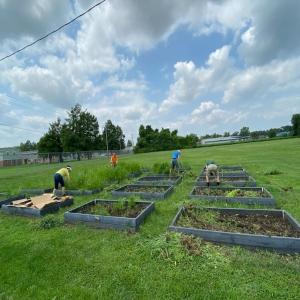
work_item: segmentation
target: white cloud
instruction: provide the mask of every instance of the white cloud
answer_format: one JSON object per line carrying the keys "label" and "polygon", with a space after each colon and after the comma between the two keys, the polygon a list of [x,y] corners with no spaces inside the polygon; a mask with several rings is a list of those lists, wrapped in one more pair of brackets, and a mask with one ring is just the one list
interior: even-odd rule
{"label": "white cloud", "polygon": [[209,91],[217,91],[221,89],[235,72],[231,58],[229,56],[230,50],[230,46],[226,45],[219,49],[218,49],[211,53],[204,67],[198,68],[195,66],[194,62],[177,62],[175,65],[174,78],[175,82],[170,85],[167,98],[163,101],[160,107],[160,112],[166,111],[175,106],[189,103],[196,99],[197,97],[202,96]]}
{"label": "white cloud", "polygon": [[51,0],[52,1],[44,0],[28,0],[24,1],[14,0],[0,0],[0,39],[17,38],[24,36],[29,36],[34,37],[42,35],[64,23],[70,19],[72,15],[71,1]]}
{"label": "white cloud", "polygon": [[220,105],[215,103],[211,101],[205,101],[200,104],[200,106],[192,111],[191,116],[190,123],[193,124],[197,123],[201,124],[214,125],[218,127],[228,123],[238,123],[245,118],[247,114],[242,112],[228,111],[221,108],[220,109]]}
{"label": "white cloud", "polygon": [[284,61],[273,61],[268,65],[251,67],[241,71],[231,79],[224,91],[223,101],[226,103],[233,101],[240,102],[256,102],[269,99],[274,98],[274,94],[282,92],[290,93],[293,92],[298,94],[298,89],[300,82],[300,58],[293,59],[289,59]]}

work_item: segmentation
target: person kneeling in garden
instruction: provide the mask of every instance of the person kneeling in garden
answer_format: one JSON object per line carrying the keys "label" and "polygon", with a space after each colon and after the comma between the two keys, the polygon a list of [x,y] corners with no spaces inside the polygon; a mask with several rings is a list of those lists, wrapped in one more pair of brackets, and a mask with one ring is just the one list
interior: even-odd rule
{"label": "person kneeling in garden", "polygon": [[179,170],[179,160],[181,156],[181,151],[179,150],[177,150],[173,152],[172,155],[171,165],[170,174],[174,173],[176,171],[178,174]]}
{"label": "person kneeling in garden", "polygon": [[116,153],[113,153],[111,157],[111,163],[112,167],[116,167],[118,162],[118,155],[117,157]]}
{"label": "person kneeling in garden", "polygon": [[62,195],[66,194],[65,193],[65,180],[70,181],[70,173],[72,170],[71,166],[68,165],[68,166],[57,171],[54,176],[54,185],[53,196],[56,197],[58,193],[59,185],[61,186],[62,190]]}
{"label": "person kneeling in garden", "polygon": [[207,186],[211,185],[210,184],[210,180],[213,176],[214,179],[216,176],[217,185],[221,184],[220,183],[219,169],[217,165],[213,162],[215,161],[207,161],[206,164],[205,169],[204,167],[205,173]]}

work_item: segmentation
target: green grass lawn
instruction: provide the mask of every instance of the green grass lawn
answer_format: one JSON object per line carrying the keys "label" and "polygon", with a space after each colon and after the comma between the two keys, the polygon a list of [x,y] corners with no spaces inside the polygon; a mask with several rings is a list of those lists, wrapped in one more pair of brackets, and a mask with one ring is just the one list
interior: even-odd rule
{"label": "green grass lawn", "polygon": [[[133,234],[111,230],[99,230],[81,226],[64,225],[60,221],[56,227],[49,229],[39,228],[40,220],[0,214],[0,299],[239,299],[300,299],[300,255],[282,255],[261,250],[255,251],[237,247],[224,246],[202,243],[198,255],[190,256],[181,246],[177,235],[171,235],[169,243],[165,242],[164,235],[179,206],[186,201],[193,185],[194,177],[186,177],[167,200],[156,202],[156,209],[140,228],[139,233]],[[182,160],[191,165],[194,173],[198,174],[206,159],[213,159],[222,164],[239,164],[246,168],[259,184],[272,192],[276,199],[278,208],[286,209],[300,222],[300,138],[265,142],[222,146],[183,150]],[[53,173],[61,166],[54,165],[25,166],[0,169],[0,191],[17,192],[20,188],[33,187],[51,187]],[[137,162],[146,167],[150,167],[156,162],[170,161],[170,151],[120,157],[122,162]],[[108,162],[104,159],[99,161],[84,161],[72,163],[73,171],[72,176],[75,180],[78,173],[86,171],[91,176],[90,170],[104,169]],[[98,195],[75,198],[75,206],[84,203],[94,198],[110,198],[109,192],[103,192]],[[62,221],[65,208],[53,216],[56,220]],[[272,170],[280,171],[279,175],[265,175]],[[204,206],[205,201],[193,201]],[[286,187],[292,187],[292,190],[284,191]],[[223,204],[209,204],[219,206]]]}

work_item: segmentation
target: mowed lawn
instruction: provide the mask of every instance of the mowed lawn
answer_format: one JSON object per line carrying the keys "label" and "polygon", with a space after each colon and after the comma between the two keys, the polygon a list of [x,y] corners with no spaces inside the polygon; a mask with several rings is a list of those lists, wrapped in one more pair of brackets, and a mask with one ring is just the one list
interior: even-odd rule
{"label": "mowed lawn", "polygon": [[[197,256],[182,255],[182,246],[176,241],[170,244],[168,259],[161,257],[160,252],[168,226],[182,203],[189,201],[188,196],[195,178],[189,176],[184,179],[167,200],[156,202],[154,212],[140,228],[139,233],[133,234],[111,230],[99,230],[81,226],[61,225],[47,230],[39,228],[40,220],[0,214],[0,299],[300,299],[300,255],[281,255],[263,250],[255,251],[237,247],[223,246],[204,243]],[[300,138],[282,140],[184,150],[182,160],[191,165],[194,173],[198,174],[206,159],[213,159],[222,164],[238,164],[244,166],[257,181],[259,186],[263,186],[273,193],[277,202],[277,207],[286,209],[300,222]],[[61,165],[25,166],[0,169],[0,191],[17,192],[20,188],[51,186],[53,174]],[[149,168],[156,162],[169,162],[171,151],[126,156],[120,160],[137,162]],[[85,161],[72,163],[74,177],[79,172],[107,165],[107,160],[97,161]],[[108,191],[98,195],[75,198],[75,206],[95,198],[110,198]],[[63,220],[64,209],[54,216],[58,219]],[[277,175],[265,175],[273,169],[282,173]],[[205,201],[193,201],[201,205],[208,205]],[[214,203],[209,205],[221,206],[226,205]]]}

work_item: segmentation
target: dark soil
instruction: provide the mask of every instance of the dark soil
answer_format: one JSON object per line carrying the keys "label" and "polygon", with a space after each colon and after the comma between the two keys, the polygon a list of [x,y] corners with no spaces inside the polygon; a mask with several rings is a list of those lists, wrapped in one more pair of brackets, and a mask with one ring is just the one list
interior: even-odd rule
{"label": "dark soil", "polygon": [[193,195],[217,196],[234,197],[261,197],[268,198],[269,196],[268,194],[263,191],[259,190],[246,190],[235,188],[223,190],[224,189],[212,188],[206,188],[196,187],[193,192]]}
{"label": "dark soil", "polygon": [[127,186],[121,191],[128,192],[135,192],[152,193],[162,193],[166,192],[166,190],[170,187],[166,186]]}
{"label": "dark soil", "polygon": [[83,207],[79,212],[81,213],[97,215],[114,216],[125,217],[134,218],[138,216],[139,214],[148,204],[144,203],[137,203],[133,206],[129,206],[128,204],[122,205],[118,203],[96,203],[98,204]]}
{"label": "dark soil", "polygon": [[177,222],[177,225],[184,227],[191,227],[195,228],[219,231],[244,233],[253,234],[261,234],[270,236],[273,235],[277,236],[300,237],[300,231],[295,230],[286,220],[281,217],[268,215],[248,215],[246,216],[238,214],[232,214],[196,208],[186,208],[185,212],[182,215]]}

